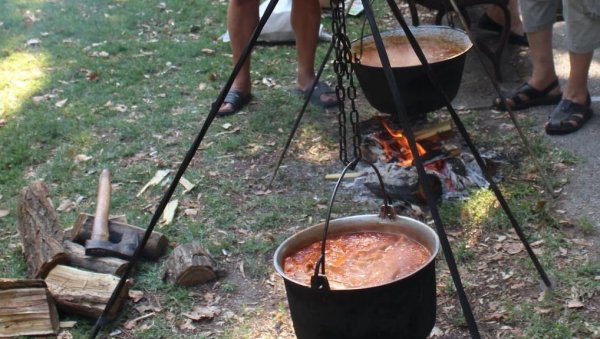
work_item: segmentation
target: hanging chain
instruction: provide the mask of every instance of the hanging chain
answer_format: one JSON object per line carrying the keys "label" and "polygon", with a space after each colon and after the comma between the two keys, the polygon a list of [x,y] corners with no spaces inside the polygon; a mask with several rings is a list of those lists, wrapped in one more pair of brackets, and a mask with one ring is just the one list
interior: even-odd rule
{"label": "hanging chain", "polygon": [[[352,60],[351,45],[347,36],[345,19],[346,15],[345,8],[345,0],[331,0],[332,16],[332,41],[335,51],[335,58],[333,62],[333,67],[337,77],[337,83],[335,89],[338,102],[338,111],[340,159],[344,165],[348,165],[352,161],[348,159],[347,136],[348,115],[351,126],[353,154],[354,160],[361,157],[360,145],[361,141],[358,126],[359,116],[355,102],[357,92],[354,83]],[[346,113],[345,106],[346,97],[350,103],[350,112]],[[343,87],[346,79],[349,83],[347,88]]]}

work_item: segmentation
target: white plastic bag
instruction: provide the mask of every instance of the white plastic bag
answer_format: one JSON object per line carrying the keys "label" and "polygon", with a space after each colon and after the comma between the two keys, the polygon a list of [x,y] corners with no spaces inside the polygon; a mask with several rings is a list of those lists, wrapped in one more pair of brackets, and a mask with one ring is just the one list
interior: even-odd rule
{"label": "white plastic bag", "polygon": [[[258,40],[262,42],[292,42],[296,40],[291,25],[291,14],[292,0],[279,0],[272,13],[262,30]],[[259,12],[261,19],[270,1],[266,0],[260,3]],[[327,40],[331,38],[329,34],[325,33],[323,29],[323,25],[320,26],[319,37],[322,39]],[[230,40],[228,32],[227,32],[221,37],[224,42],[229,42]]]}

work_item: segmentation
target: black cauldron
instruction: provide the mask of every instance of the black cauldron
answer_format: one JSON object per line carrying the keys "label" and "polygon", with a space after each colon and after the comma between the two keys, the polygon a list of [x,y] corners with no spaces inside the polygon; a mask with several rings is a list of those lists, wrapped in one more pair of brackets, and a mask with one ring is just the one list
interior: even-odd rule
{"label": "black cauldron", "polygon": [[289,278],[284,274],[283,265],[284,259],[301,248],[322,239],[325,223],[318,224],[293,235],[280,245],[274,255],[275,270],[283,277],[295,332],[298,339],[371,339],[426,338],[435,324],[436,309],[435,258],[439,249],[439,237],[429,226],[410,218],[395,216],[391,219],[383,218],[377,215],[360,215],[331,220],[329,223],[328,234],[333,234],[372,231],[405,234],[425,246],[430,251],[431,256],[421,269],[410,275],[382,285],[363,288],[337,290],[333,289],[316,289]]}
{"label": "black cauldron", "polygon": [[[443,60],[430,63],[432,69],[449,101],[455,98],[461,82],[467,52],[471,49],[472,44],[467,34],[461,30],[445,26],[423,25],[410,28],[416,40],[434,38],[455,44],[461,52]],[[392,67],[393,74],[398,85],[398,89],[409,117],[433,111],[445,106],[445,102],[429,79],[423,65],[419,64],[415,66],[401,67]],[[373,36],[371,35],[352,42],[353,65],[354,70],[363,92],[371,106],[384,113],[394,113],[395,111],[390,89],[382,67],[367,66],[360,63],[361,51],[367,48],[375,48]],[[399,39],[410,46],[403,29],[397,29],[380,33],[385,46]]]}

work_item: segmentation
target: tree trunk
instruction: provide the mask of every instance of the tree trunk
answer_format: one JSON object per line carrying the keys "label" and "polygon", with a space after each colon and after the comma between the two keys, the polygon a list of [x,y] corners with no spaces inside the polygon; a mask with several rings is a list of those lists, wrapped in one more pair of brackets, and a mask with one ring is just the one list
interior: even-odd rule
{"label": "tree trunk", "polygon": [[57,335],[59,328],[59,318],[55,303],[47,289],[44,280],[39,280],[0,279],[0,337],[38,336],[49,335]]}
{"label": "tree trunk", "polygon": [[[115,288],[119,281],[118,277],[108,274],[90,272],[62,265],[58,265],[49,273],[45,280],[49,290],[56,301],[58,308],[67,313],[93,318],[98,318],[102,313]],[[128,280],[107,316],[109,320],[114,319],[120,310],[124,302],[127,298],[129,289],[132,281]]]}
{"label": "tree trunk", "polygon": [[[158,232],[152,232],[146,244],[142,253],[143,257],[150,260],[158,260],[165,252],[168,245],[168,239],[162,234]],[[94,215],[84,214],[80,214],[72,230],[72,241],[81,244],[85,244],[85,241],[89,239],[91,235],[93,224]],[[114,219],[109,219],[109,240],[113,242],[119,242],[125,232],[135,232],[141,240],[146,230],[142,228],[124,223]]]}
{"label": "tree trunk", "polygon": [[62,245],[63,231],[60,225],[54,208],[49,197],[48,191],[43,181],[36,181],[28,187],[23,189],[21,193],[21,199],[18,210],[18,227],[22,242],[25,257],[28,269],[29,276],[33,278],[44,278],[53,267],[59,264],[66,262],[67,256]]}
{"label": "tree trunk", "polygon": [[85,253],[85,247],[81,245],[68,240],[64,240],[63,244],[68,256],[68,263],[72,266],[74,266],[89,270],[98,273],[105,273],[118,276],[122,276],[129,262],[120,258],[110,257],[101,257],[87,256]]}
{"label": "tree trunk", "polygon": [[165,265],[166,269],[163,275],[163,280],[179,285],[186,286],[191,286],[205,282],[217,278],[215,267],[216,263],[199,244],[195,243],[181,245],[175,248],[167,260]]}

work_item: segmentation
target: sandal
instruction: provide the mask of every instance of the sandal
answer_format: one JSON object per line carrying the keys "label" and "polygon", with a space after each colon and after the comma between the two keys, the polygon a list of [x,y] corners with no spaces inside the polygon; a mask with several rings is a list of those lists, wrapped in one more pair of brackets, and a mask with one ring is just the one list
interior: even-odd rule
{"label": "sandal", "polygon": [[252,97],[251,93],[245,94],[238,90],[230,90],[227,94],[224,100],[223,105],[228,103],[233,107],[230,109],[217,112],[217,116],[222,117],[232,115],[238,112],[250,102]]}
{"label": "sandal", "polygon": [[549,119],[545,125],[545,130],[548,135],[561,135],[571,133],[581,128],[590,118],[593,114],[591,107],[591,102],[589,94],[585,104],[578,104],[566,99],[561,100],[549,117]]}
{"label": "sandal", "polygon": [[[327,83],[320,81],[315,84],[314,89],[310,98],[311,103],[322,108],[330,108],[334,107],[338,105],[338,101],[336,96],[336,100],[332,101],[322,100],[321,96],[325,94],[335,94],[335,92]],[[311,87],[305,90],[297,89],[293,90],[297,93],[301,94],[304,99],[307,100]]]}
{"label": "sandal", "polygon": [[[560,102],[562,97],[562,93],[552,95],[548,94],[559,85],[558,78],[543,90],[539,90],[533,87],[526,82],[510,93],[505,96],[506,99],[510,99],[514,104],[510,107],[513,111],[521,110],[536,106],[549,105],[554,105]],[[501,98],[496,98],[492,106],[493,109],[502,110],[508,110]]]}

